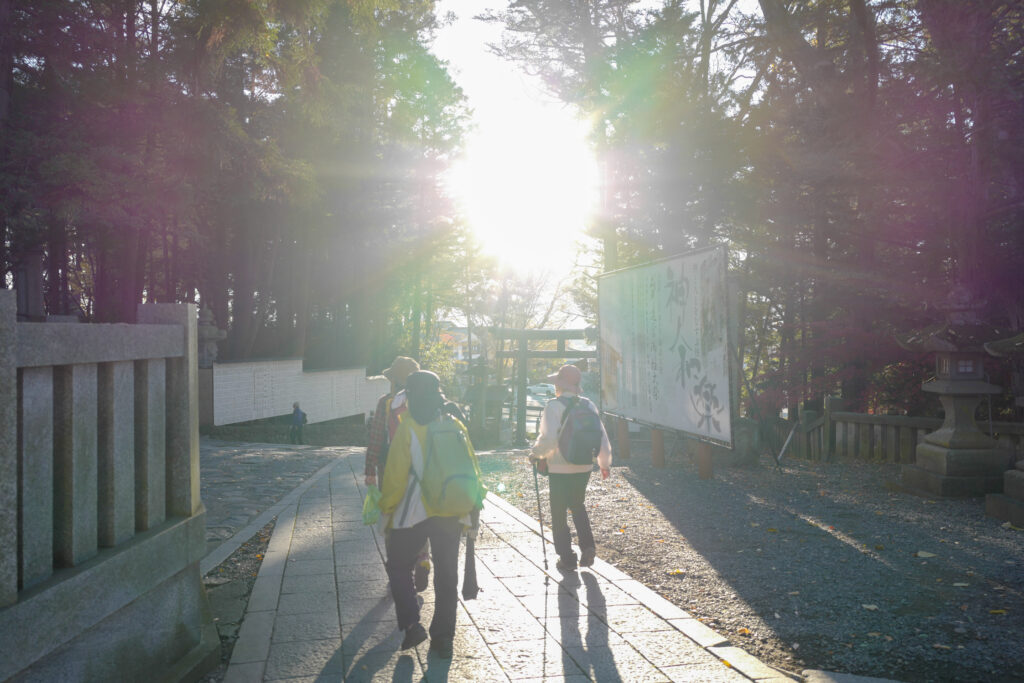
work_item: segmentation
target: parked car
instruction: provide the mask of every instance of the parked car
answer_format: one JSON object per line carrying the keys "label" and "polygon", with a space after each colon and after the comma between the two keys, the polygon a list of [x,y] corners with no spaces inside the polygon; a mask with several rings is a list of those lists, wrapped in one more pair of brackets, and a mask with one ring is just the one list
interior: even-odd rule
{"label": "parked car", "polygon": [[547,383],[537,383],[539,384],[528,385],[527,390],[528,394],[540,398],[553,398],[555,395],[555,388],[553,384]]}

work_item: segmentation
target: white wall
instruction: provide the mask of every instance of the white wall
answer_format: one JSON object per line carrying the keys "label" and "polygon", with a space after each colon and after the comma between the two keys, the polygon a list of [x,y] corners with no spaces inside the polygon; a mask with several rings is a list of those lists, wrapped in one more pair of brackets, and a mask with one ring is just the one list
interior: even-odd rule
{"label": "white wall", "polygon": [[223,425],[277,416],[292,413],[292,403],[298,401],[307,415],[310,423],[331,420],[370,412],[375,409],[378,398],[389,390],[388,380],[381,376],[367,378],[363,368],[309,372],[303,372],[301,359],[213,364],[213,425]]}

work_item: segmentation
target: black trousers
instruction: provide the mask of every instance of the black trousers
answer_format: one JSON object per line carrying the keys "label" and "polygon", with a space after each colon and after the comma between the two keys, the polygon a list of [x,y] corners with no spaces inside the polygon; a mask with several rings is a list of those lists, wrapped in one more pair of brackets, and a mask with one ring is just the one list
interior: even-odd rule
{"label": "black trousers", "polygon": [[571,509],[580,549],[595,549],[595,543],[588,514],[584,504],[586,489],[591,474],[589,471],[580,473],[550,473],[549,482],[552,532],[556,553],[561,557],[574,557],[571,545],[571,538],[567,518],[567,511]]}
{"label": "black trousers", "polygon": [[441,641],[454,638],[457,606],[458,562],[459,544],[462,526],[457,517],[432,517],[408,529],[392,529],[388,535],[386,568],[395,605],[398,627],[403,630],[419,621],[420,609],[414,585],[413,572],[418,555],[428,539],[434,568],[433,581],[435,596],[434,614],[429,629],[430,638]]}

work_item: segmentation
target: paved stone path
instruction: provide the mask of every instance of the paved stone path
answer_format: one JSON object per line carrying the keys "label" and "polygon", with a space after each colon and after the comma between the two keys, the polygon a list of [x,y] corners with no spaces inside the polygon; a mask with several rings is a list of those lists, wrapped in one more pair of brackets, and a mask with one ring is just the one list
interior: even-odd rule
{"label": "paved stone path", "polygon": [[324,448],[278,444],[263,444],[228,442],[203,438],[200,443],[201,499],[206,507],[207,523],[207,553],[213,551],[224,542],[233,539],[232,551],[256,532],[246,535],[238,533],[250,524],[262,513],[273,507],[326,466],[334,464],[339,454],[361,450],[350,448]]}
{"label": "paved stone path", "polygon": [[[383,542],[376,530],[361,524],[363,449],[319,449],[329,460],[292,491],[277,497],[300,465],[291,448],[275,446],[282,454],[264,468],[243,468],[231,485],[238,499],[254,495],[238,513],[214,499],[227,482],[210,481],[203,495],[216,528],[239,528],[231,539],[218,545],[201,563],[205,573],[274,517],[278,519],[243,620],[225,682],[276,681],[688,681],[790,681],[625,574],[598,559],[594,567],[564,576],[555,570],[549,530],[545,530],[549,570],[545,571],[537,522],[495,496],[487,498],[477,548],[477,570],[481,593],[476,600],[460,601],[454,659],[442,661],[429,654],[427,644],[402,653],[383,565]],[[252,445],[205,443],[202,475],[216,466],[215,449],[262,450]],[[432,611],[432,590],[425,591],[422,620],[428,624]],[[320,462],[311,457],[301,461],[307,472]],[[244,472],[259,472],[258,481],[245,479]],[[225,459],[220,473],[230,477]]]}

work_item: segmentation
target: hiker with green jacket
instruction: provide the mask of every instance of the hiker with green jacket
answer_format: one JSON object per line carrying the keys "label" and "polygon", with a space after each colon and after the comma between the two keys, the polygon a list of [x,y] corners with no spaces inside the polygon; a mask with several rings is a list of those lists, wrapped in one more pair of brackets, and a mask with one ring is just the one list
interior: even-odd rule
{"label": "hiker with green jacket", "polygon": [[[445,404],[437,374],[418,370],[408,376],[406,387],[408,410],[403,414],[387,455],[380,508],[382,512],[390,515],[390,537],[386,565],[399,628],[405,632],[401,649],[412,648],[426,640],[427,632],[420,622],[420,610],[413,582],[413,571],[419,549],[429,539],[434,571],[435,608],[429,631],[431,653],[443,658],[451,658],[456,621],[459,541],[463,526],[469,523],[469,511],[482,505],[484,490],[480,483],[480,469],[465,427],[460,421],[442,410]],[[440,433],[461,446],[462,472],[439,471],[441,446],[437,446]],[[442,488],[433,484],[439,479],[460,484]],[[460,502],[439,499],[440,495],[461,495]]]}

